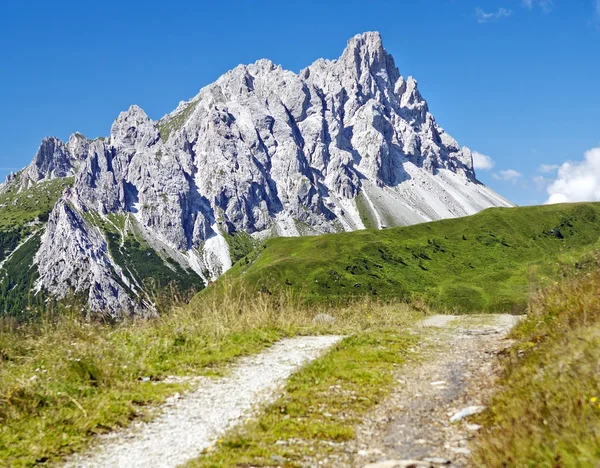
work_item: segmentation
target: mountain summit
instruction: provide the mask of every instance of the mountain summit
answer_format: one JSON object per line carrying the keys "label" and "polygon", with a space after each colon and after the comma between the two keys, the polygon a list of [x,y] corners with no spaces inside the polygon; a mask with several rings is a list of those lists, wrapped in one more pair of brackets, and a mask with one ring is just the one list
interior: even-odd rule
{"label": "mountain summit", "polygon": [[476,180],[470,149],[461,146],[437,124],[412,77],[402,77],[376,31],[352,37],[340,58],[332,61],[320,59],[296,75],[265,59],[231,70],[159,121],[152,121],[137,105],[118,115],[108,138],[91,141],[77,133],[65,144],[54,138],[44,140],[32,164],[6,183],[0,191],[28,189],[52,178],[73,177],[73,182],[57,202],[50,215],[33,262],[37,269],[35,290],[59,299],[73,293],[86,295],[90,309],[116,316],[127,313],[147,313],[154,308],[147,284],[148,269],[131,259],[141,252],[178,279],[193,276],[208,284],[232,266],[233,247],[240,239],[249,243],[272,236],[293,236],[412,224],[436,219],[469,215],[487,207],[512,205]]}

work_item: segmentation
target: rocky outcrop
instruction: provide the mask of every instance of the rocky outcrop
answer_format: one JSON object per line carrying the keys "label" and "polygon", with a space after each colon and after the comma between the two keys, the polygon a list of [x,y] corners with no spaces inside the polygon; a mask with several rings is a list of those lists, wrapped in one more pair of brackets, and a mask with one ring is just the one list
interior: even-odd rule
{"label": "rocky outcrop", "polygon": [[35,258],[39,273],[38,288],[42,288],[58,299],[63,299],[73,292],[86,294],[89,307],[92,311],[117,318],[125,313],[134,313],[146,315],[152,313],[151,304],[140,305],[133,299],[138,295],[135,287],[127,283],[127,279],[121,270],[110,257],[106,241],[99,229],[88,222],[66,201],[61,200],[56,205],[50,217],[43,235],[41,246]]}
{"label": "rocky outcrop", "polygon": [[42,142],[31,164],[20,173],[19,182],[21,189],[25,189],[43,180],[47,180],[56,178],[73,176],[78,165],[78,161],[71,153],[65,144],[57,138],[53,137],[46,137]]}
{"label": "rocky outcrop", "polygon": [[6,178],[4,182],[0,183],[0,194],[6,192],[9,187],[11,187],[14,182],[16,178],[16,174],[15,173],[11,171]]}
{"label": "rocky outcrop", "polygon": [[[178,254],[209,283],[231,265],[225,237],[242,230],[257,238],[362,229],[366,221],[379,228],[471,214],[491,206],[511,206],[508,202],[477,181],[469,148],[462,147],[437,124],[414,79],[401,76],[391,55],[387,53],[377,32],[352,37],[339,60],[319,60],[296,75],[265,59],[230,71],[156,123],[135,105],[117,117],[108,139],[91,141],[76,133],[65,146],[55,138],[46,139],[20,182],[26,186],[45,178],[75,175],[75,184],[56,207],[37,258],[42,272],[40,284],[57,295],[64,294],[57,284],[69,284],[74,290],[90,289],[90,306],[113,313],[119,307],[132,308],[123,288],[109,281],[111,265],[99,232],[84,222],[81,213],[93,212],[105,217],[112,213],[131,213],[148,240]],[[65,266],[57,257],[62,249],[74,249],[75,265]]]}

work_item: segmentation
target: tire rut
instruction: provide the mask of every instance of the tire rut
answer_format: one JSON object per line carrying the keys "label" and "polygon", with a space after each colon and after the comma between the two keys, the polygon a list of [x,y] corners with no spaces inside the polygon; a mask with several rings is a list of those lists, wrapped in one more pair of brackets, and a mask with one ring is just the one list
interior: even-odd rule
{"label": "tire rut", "polygon": [[487,315],[483,316],[435,316],[424,320],[418,330],[412,332],[424,335],[423,350],[423,359],[416,364],[405,366],[396,374],[398,386],[391,396],[374,410],[357,429],[357,438],[347,445],[344,466],[377,468],[446,466],[467,467],[472,465],[469,443],[480,427],[467,421],[469,413],[474,414],[483,410],[483,403],[493,387],[496,374],[497,354],[510,345],[506,335],[520,318],[509,315]]}

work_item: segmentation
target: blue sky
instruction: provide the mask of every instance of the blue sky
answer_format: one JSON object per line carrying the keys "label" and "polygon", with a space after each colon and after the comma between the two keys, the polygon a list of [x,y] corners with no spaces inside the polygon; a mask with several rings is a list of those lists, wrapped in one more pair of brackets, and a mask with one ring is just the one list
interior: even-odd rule
{"label": "blue sky", "polygon": [[4,178],[10,169],[28,164],[44,136],[53,135],[65,140],[77,130],[89,137],[107,135],[117,114],[135,102],[155,120],[174,109],[179,101],[194,96],[198,90],[234,66],[266,57],[296,72],[319,57],[338,58],[351,35],[370,30],[380,30],[386,49],[393,54],[402,75],[414,75],[438,122],[462,144],[492,159],[494,166],[484,170],[486,158],[481,158],[478,178],[517,204],[542,203],[555,194],[555,202],[576,199],[600,199],[600,148],[600,111],[600,0],[536,0],[320,1],[306,0],[301,2],[259,1],[200,2],[196,1],[86,2],[63,0],[58,8],[55,1],[4,1],[0,7],[0,40],[2,68],[0,75],[0,178]]}

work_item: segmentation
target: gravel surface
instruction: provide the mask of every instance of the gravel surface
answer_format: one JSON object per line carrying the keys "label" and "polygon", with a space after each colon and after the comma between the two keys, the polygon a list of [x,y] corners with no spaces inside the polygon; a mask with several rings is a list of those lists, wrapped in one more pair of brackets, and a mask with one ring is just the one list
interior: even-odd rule
{"label": "gravel surface", "polygon": [[281,386],[289,376],[303,365],[313,360],[344,337],[338,336],[318,336],[314,337],[301,337],[283,340],[259,355],[242,358],[227,377],[216,379],[201,378],[197,389],[184,396],[171,398],[165,405],[161,415],[149,423],[139,423],[127,430],[103,436],[99,447],[92,453],[76,456],[67,462],[66,467],[109,467],[120,468],[151,467],[155,468],[174,467],[200,455],[202,451],[215,443],[225,432],[252,415],[253,410],[275,399]]}
{"label": "gravel surface", "polygon": [[423,320],[420,324],[420,326],[425,327],[444,327],[457,318],[457,316],[451,315],[434,315]]}
{"label": "gravel surface", "polygon": [[479,427],[468,420],[468,416],[484,410],[483,403],[492,390],[496,374],[497,354],[511,344],[505,335],[518,322],[519,317],[507,315],[465,316],[431,316],[412,331],[424,335],[420,347],[423,353],[423,360],[402,367],[396,375],[398,386],[391,396],[373,411],[356,430],[357,438],[347,443],[335,460],[321,460],[320,466],[342,466],[380,468],[407,467],[472,466],[469,444]]}

